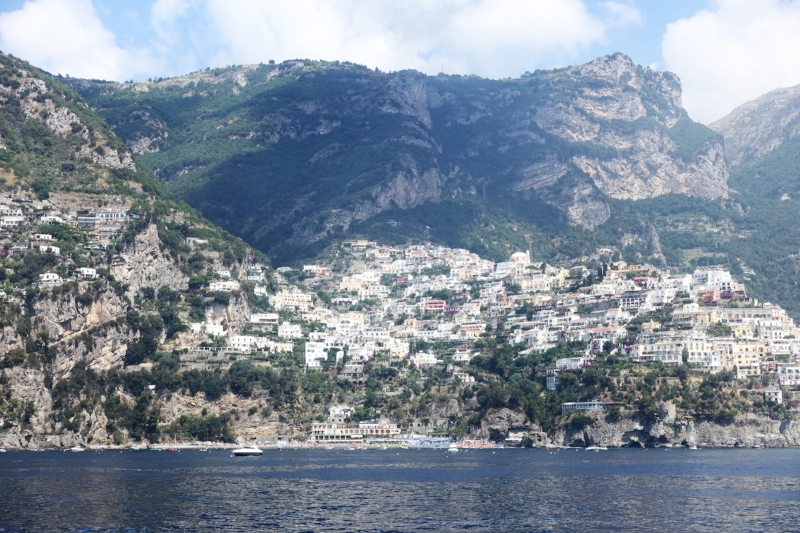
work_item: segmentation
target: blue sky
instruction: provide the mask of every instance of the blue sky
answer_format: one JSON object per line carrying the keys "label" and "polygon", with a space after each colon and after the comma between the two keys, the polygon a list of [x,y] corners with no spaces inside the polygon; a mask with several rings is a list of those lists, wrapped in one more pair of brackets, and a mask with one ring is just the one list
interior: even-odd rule
{"label": "blue sky", "polygon": [[519,76],[523,71],[579,64],[608,53],[623,52],[640,64],[677,73],[684,83],[684,104],[692,117],[706,123],[726,115],[733,107],[775,88],[800,84],[800,70],[793,53],[800,48],[800,0],[290,0],[0,0],[0,48],[50,71],[74,76],[121,80],[180,75],[207,67],[299,58],[348,60],[387,71],[413,68],[433,75],[441,70],[495,78]]}

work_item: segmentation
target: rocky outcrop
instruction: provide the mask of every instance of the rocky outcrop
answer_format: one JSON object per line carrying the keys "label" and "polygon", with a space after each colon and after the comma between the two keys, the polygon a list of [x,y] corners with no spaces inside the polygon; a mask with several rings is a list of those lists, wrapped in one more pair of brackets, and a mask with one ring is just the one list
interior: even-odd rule
{"label": "rocky outcrop", "polygon": [[133,243],[129,244],[120,255],[114,257],[110,271],[116,280],[128,285],[128,293],[130,298],[144,287],[151,287],[157,289],[164,285],[174,290],[185,290],[188,286],[188,278],[162,251],[157,228],[155,224],[151,224],[141,233],[136,236]]}
{"label": "rocky outcrop", "polygon": [[481,428],[478,438],[485,438],[497,442],[502,442],[508,437],[510,428],[528,427],[527,420],[524,414],[513,411],[507,408],[503,408],[487,414],[481,422]]}
{"label": "rocky outcrop", "polygon": [[800,446],[800,424],[793,421],[777,421],[750,415],[737,418],[735,422],[719,424],[704,421],[699,423],[691,422],[666,423],[660,422],[644,424],[637,420],[624,418],[616,422],[608,422],[602,419],[596,419],[593,424],[581,429],[570,426],[559,429],[549,436],[549,443],[566,446],[644,447],[671,446],[728,447],[748,447],[756,445],[767,447],[793,447]]}
{"label": "rocky outcrop", "polygon": [[780,147],[787,140],[800,136],[800,85],[794,87],[777,89],[738,107],[725,117],[709,125],[711,129],[721,134],[725,140],[725,155],[731,165],[737,165],[745,161],[758,159]]}
{"label": "rocky outcrop", "polygon": [[250,312],[246,297],[240,292],[231,293],[230,301],[227,306],[216,301],[206,308],[205,324],[222,325],[225,330],[232,334],[239,334],[249,322]]}

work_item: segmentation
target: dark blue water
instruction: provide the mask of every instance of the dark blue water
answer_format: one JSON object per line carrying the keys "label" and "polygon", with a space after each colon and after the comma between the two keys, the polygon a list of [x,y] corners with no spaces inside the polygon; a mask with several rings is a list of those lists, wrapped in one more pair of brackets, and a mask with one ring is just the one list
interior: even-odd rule
{"label": "dark blue water", "polygon": [[800,450],[611,450],[603,452],[564,451],[553,454],[543,450],[511,449],[498,451],[478,450],[449,454],[444,451],[267,451],[261,458],[232,458],[227,452],[104,452],[100,453],[18,452],[0,453],[0,531],[349,531],[487,531],[586,532],[613,531],[660,532],[800,532]]}

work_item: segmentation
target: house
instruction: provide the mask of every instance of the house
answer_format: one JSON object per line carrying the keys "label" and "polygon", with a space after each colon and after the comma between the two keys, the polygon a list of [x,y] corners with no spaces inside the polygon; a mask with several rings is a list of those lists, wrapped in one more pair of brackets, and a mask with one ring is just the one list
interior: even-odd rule
{"label": "house", "polygon": [[770,403],[779,404],[783,403],[782,393],[781,389],[777,388],[778,389],[769,389],[765,390],[765,402]]}
{"label": "house", "polygon": [[574,402],[562,403],[562,415],[565,415],[577,412],[592,411],[606,411],[605,403],[601,401],[589,401],[585,402]]}
{"label": "house", "polygon": [[82,228],[94,228],[97,224],[97,219],[92,216],[78,216],[77,219],[77,227]]}
{"label": "house", "polygon": [[301,338],[303,335],[301,326],[297,324],[293,324],[289,322],[282,322],[278,328],[278,336],[281,338],[288,339]]}
{"label": "house", "polygon": [[191,247],[193,247],[208,243],[208,240],[194,237],[186,237],[186,243]]}
{"label": "house", "polygon": [[232,336],[227,339],[228,350],[236,352],[247,353],[254,351],[258,348],[257,343],[264,340],[258,337],[241,335],[239,336]]}
{"label": "house", "polygon": [[410,362],[418,368],[429,368],[441,362],[440,360],[436,359],[435,355],[430,353],[424,352],[419,352],[410,356]]}
{"label": "house", "polygon": [[225,331],[222,325],[197,323],[193,323],[189,324],[190,330],[193,333],[197,334],[204,333],[208,335],[217,336],[225,336]]}
{"label": "house", "polygon": [[39,249],[40,253],[52,253],[55,255],[60,255],[60,247],[54,246],[42,245],[38,245],[37,248]]}
{"label": "house", "polygon": [[778,368],[778,376],[781,388],[795,387],[800,385],[800,365],[795,364],[793,365],[783,365]]}
{"label": "house", "polygon": [[38,282],[34,283],[34,285],[40,287],[44,287],[53,286],[61,284],[63,280],[58,274],[54,273],[44,273],[40,274],[40,278]]}
{"label": "house", "polygon": [[34,234],[33,236],[34,240],[41,241],[52,241],[54,240],[52,235],[50,234]]}
{"label": "house", "polygon": [[278,324],[279,316],[277,313],[253,313],[250,317],[250,324],[262,326],[272,326]]}
{"label": "house", "polygon": [[217,281],[209,283],[209,291],[214,292],[231,292],[240,290],[240,284],[236,281]]}
{"label": "house", "polygon": [[629,292],[624,294],[620,297],[619,304],[620,309],[638,309],[645,303],[646,299],[646,293],[640,292]]}
{"label": "house", "polygon": [[119,211],[109,210],[107,211],[96,212],[94,216],[97,222],[100,223],[106,224],[114,222],[124,222],[128,217],[127,211]]}
{"label": "house", "polygon": [[0,220],[0,226],[5,227],[19,227],[25,223],[25,218],[22,216],[3,216]]}
{"label": "house", "polygon": [[75,273],[75,277],[81,279],[97,279],[99,276],[96,271],[96,269],[92,268],[81,267],[81,268],[76,269]]}

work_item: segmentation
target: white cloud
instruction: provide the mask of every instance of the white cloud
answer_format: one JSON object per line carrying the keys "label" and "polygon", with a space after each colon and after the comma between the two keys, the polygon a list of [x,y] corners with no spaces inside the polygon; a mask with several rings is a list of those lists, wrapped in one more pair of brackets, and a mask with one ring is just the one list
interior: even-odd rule
{"label": "white cloud", "polygon": [[0,14],[0,49],[22,58],[39,67],[52,72],[81,77],[121,80],[138,73],[145,59],[142,55],[126,51],[116,45],[114,34],[106,28],[98,18],[91,0],[27,0],[20,9]]}
{"label": "white cloud", "polygon": [[668,26],[662,42],[662,50],[666,67],[680,76],[684,89],[684,105],[694,119],[706,123],[721,118],[737,106],[776,88],[800,84],[800,64],[797,60],[797,53],[800,48],[800,0],[717,0],[712,9],[701,11],[689,18],[676,21]]}
{"label": "white cloud", "polygon": [[156,0],[151,9],[151,24],[157,29],[162,29],[187,13],[189,9],[197,4],[197,0]]}
{"label": "white cloud", "polygon": [[[606,22],[592,15],[582,0],[442,0],[435,2],[424,0],[391,1],[329,0],[295,0],[291,2],[256,0],[206,0],[206,13],[222,48],[215,59],[217,63],[243,63],[297,58],[344,59],[385,70],[416,69],[429,73],[438,73],[443,63],[447,73],[472,73],[493,77],[515,76],[540,66],[556,66],[572,59],[580,52],[605,39]],[[631,15],[627,12],[612,14],[613,23],[628,23]],[[608,2],[626,8],[627,4]]]}
{"label": "white cloud", "polygon": [[611,18],[610,23],[617,26],[624,26],[641,22],[641,12],[630,2],[607,1],[602,3],[601,5],[609,14]]}

